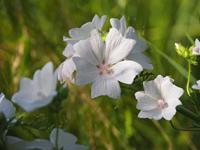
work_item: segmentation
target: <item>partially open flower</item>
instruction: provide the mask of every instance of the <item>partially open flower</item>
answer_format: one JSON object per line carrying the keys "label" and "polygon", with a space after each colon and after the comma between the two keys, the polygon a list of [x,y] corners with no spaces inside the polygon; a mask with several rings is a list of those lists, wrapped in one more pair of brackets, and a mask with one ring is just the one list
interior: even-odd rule
{"label": "partially open flower", "polygon": [[163,77],[159,74],[154,80],[145,82],[143,83],[144,87],[144,91],[140,91],[135,93],[135,96],[138,102],[137,105],[137,109],[141,110],[138,116],[140,118],[146,118],[158,120],[162,118],[162,117],[167,120],[171,120],[174,115],[175,115],[176,111],[176,106],[181,105],[181,101],[179,99],[183,94],[183,89],[178,87],[173,84],[171,79],[168,77]]}
{"label": "partially open flower", "polygon": [[191,50],[193,50],[193,54],[196,55],[200,55],[200,42],[197,38],[195,41],[195,47]]}
{"label": "partially open flower", "polygon": [[85,150],[89,149],[87,147],[82,145],[76,144],[77,140],[77,139],[73,134],[65,132],[64,130],[58,128],[54,128],[51,133],[50,136],[50,140],[53,145],[54,149],[55,148],[57,147],[58,149],[69,150]]}
{"label": "partially open flower", "polygon": [[0,95],[0,113],[4,113],[3,114],[7,120],[8,120],[14,117],[15,116],[15,112],[16,110],[12,103],[8,100],[6,99],[4,94],[2,92]]}
{"label": "partially open flower", "polygon": [[63,40],[71,44],[73,44],[81,40],[83,40],[89,37],[90,36],[90,32],[95,29],[100,30],[101,30],[106,20],[106,16],[99,17],[98,15],[95,15],[92,21],[90,22],[88,22],[84,24],[79,28],[73,28],[69,30],[69,32],[70,38],[66,37],[62,38],[65,39]]}
{"label": "partially open flower", "polygon": [[67,81],[71,81],[69,82],[74,83],[74,78],[73,73],[75,72],[76,68],[75,64],[74,63],[72,58],[68,58],[70,59],[66,59],[63,63],[61,63],[58,69],[58,80],[62,83],[66,82]]}
{"label": "partially open flower", "polygon": [[192,88],[196,90],[200,90],[200,79],[199,81],[198,79],[197,84],[193,85]]}
{"label": "partially open flower", "polygon": [[38,70],[34,73],[33,80],[32,80],[28,78],[22,78],[20,82],[20,90],[13,95],[12,100],[14,102],[19,105],[22,109],[28,112],[32,111],[36,109],[47,105],[52,101],[54,96],[58,93],[56,92],[57,78],[57,73],[53,71],[53,64],[50,62],[49,62],[40,70]]}

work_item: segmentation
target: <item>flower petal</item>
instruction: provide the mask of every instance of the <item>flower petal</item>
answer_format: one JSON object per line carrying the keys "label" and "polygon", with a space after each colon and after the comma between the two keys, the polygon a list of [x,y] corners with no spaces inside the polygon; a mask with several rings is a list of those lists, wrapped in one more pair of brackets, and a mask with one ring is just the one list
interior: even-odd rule
{"label": "flower petal", "polygon": [[110,21],[110,23],[112,27],[118,29],[116,30],[120,30],[121,26],[119,19],[113,18],[111,18]]}
{"label": "flower petal", "polygon": [[121,27],[120,31],[123,36],[124,36],[124,35],[126,31],[126,20],[124,16],[122,16],[120,20]]}
{"label": "flower petal", "polygon": [[131,39],[129,39],[123,38],[121,34],[115,28],[111,28],[106,38],[106,44],[105,59],[108,64],[113,64],[123,59],[128,56],[132,49],[135,43],[135,41]]}
{"label": "flower petal", "polygon": [[142,91],[138,91],[140,92],[136,92],[135,95],[136,98],[138,102],[136,108],[143,111],[147,111],[157,108],[157,100],[150,96],[151,95],[147,95]]}
{"label": "flower petal", "polygon": [[75,50],[73,49],[73,45],[69,43],[69,45],[68,43],[63,52],[63,54],[66,58],[67,57],[71,57],[75,54]]}
{"label": "flower petal", "polygon": [[142,70],[142,66],[139,64],[133,61],[131,61],[125,60],[127,61],[122,61],[113,65],[111,69],[113,70],[115,79],[116,79],[121,82],[123,83],[130,84],[132,83],[136,75],[138,75]]}
{"label": "flower petal", "polygon": [[129,39],[132,39],[136,41],[136,43],[133,48],[131,52],[132,53],[138,53],[139,51],[139,53],[143,52],[147,49],[147,45],[146,42],[138,38],[138,36],[134,28],[132,27],[128,27],[128,29],[126,31],[125,37]]}
{"label": "flower petal", "polygon": [[70,145],[74,145],[76,143],[77,139],[73,134],[68,133],[63,130],[58,128],[54,128],[51,133],[50,135],[50,139],[51,143],[55,146],[53,147],[56,147],[56,141],[58,142],[57,145],[58,145],[58,149],[64,148],[64,149],[70,146]]}
{"label": "flower petal", "polygon": [[115,99],[120,97],[121,90],[119,85],[118,81],[112,78],[105,76],[101,75],[103,76],[100,76],[94,81],[92,85],[91,96],[93,98],[100,96],[106,95],[112,98],[116,98]]}
{"label": "flower petal", "polygon": [[152,70],[153,69],[153,65],[151,64],[150,63],[150,59],[142,53],[130,53],[132,54],[128,55],[127,59],[130,60],[132,60],[140,64],[145,69]]}
{"label": "flower petal", "polygon": [[197,38],[195,41],[195,47],[193,49],[193,54],[196,55],[200,55],[200,42]]}
{"label": "flower petal", "polygon": [[89,37],[90,35],[90,30],[91,32],[94,28],[91,22],[87,22],[89,23],[86,23],[79,28],[74,28],[69,30],[69,34],[72,38],[73,39],[79,40],[83,40]]}
{"label": "flower petal", "polygon": [[76,84],[79,85],[87,84],[93,82],[96,78],[98,76],[99,72],[96,66],[87,62],[86,60],[79,57],[73,57],[73,60],[75,64],[77,69],[76,80]]}
{"label": "flower petal", "polygon": [[37,139],[38,140],[30,141],[21,141],[12,145],[10,145],[8,146],[8,150],[14,150],[12,149],[17,150],[30,150],[34,149],[45,150],[52,150],[53,148],[52,144],[48,141],[47,140]]}
{"label": "flower petal", "polygon": [[32,96],[31,97],[29,93],[26,92],[28,91],[21,91],[19,92],[14,94],[12,98],[13,103],[14,102],[21,107],[24,111],[29,112],[34,111],[34,110],[45,106],[49,104],[53,99],[53,94],[52,96],[44,97],[41,99],[41,96],[36,95]]}
{"label": "flower petal", "polygon": [[12,103],[8,100],[5,98],[4,94],[1,93],[0,96],[0,112],[4,114],[7,119],[8,120],[14,117],[15,115],[16,110]]}
{"label": "flower petal", "polygon": [[176,113],[176,108],[177,106],[182,104],[180,100],[174,97],[175,98],[168,99],[167,101],[168,107],[164,109],[163,109],[162,113],[163,117],[167,120],[171,120]]}
{"label": "flower petal", "polygon": [[77,42],[79,41],[79,40],[67,37],[63,36],[63,41],[73,45]]}
{"label": "flower petal", "polygon": [[157,100],[162,98],[161,93],[159,87],[160,86],[156,84],[155,81],[144,81],[143,84],[145,93],[148,95],[152,95],[150,96],[153,97],[154,99],[158,99]]}
{"label": "flower petal", "polygon": [[100,63],[103,61],[104,54],[105,44],[104,44],[102,39],[98,31],[97,30],[93,30],[91,33],[90,41],[92,50],[93,50],[94,54]]}
{"label": "flower petal", "polygon": [[[93,47],[92,46],[90,41],[90,37],[89,39],[83,40],[82,40],[78,42],[74,45],[74,49],[78,55],[79,56],[87,61],[92,64],[97,65],[100,63],[99,60],[98,55],[96,55],[97,51],[93,50],[93,48],[95,45],[95,43]],[[95,37],[97,36],[97,34],[94,38],[97,38],[99,37]]]}
{"label": "flower petal", "polygon": [[138,115],[139,118],[145,118],[159,120],[162,118],[162,114],[161,110],[157,109],[152,109],[154,110],[146,111],[140,111],[140,113]]}
{"label": "flower petal", "polygon": [[63,149],[64,150],[87,150],[89,149],[85,146],[77,144],[73,144],[75,145],[71,145]]}
{"label": "flower petal", "polygon": [[41,92],[46,96],[53,95],[51,94],[55,95],[56,91],[54,90],[56,90],[57,82],[57,76],[58,75],[54,74],[53,70],[53,66],[52,62],[47,63],[41,70],[36,71],[35,75],[34,73],[33,81],[37,86],[37,87],[40,91]]}
{"label": "flower petal", "polygon": [[161,87],[162,93],[163,98],[166,100],[174,98],[178,98],[177,99],[181,97],[183,95],[184,91],[183,89],[176,86],[170,81],[170,79],[169,79],[167,80],[166,80],[163,82]]}
{"label": "flower petal", "polygon": [[174,107],[168,107],[164,109],[162,113],[163,118],[167,120],[171,120],[175,114],[176,112],[176,108]]}
{"label": "flower petal", "polygon": [[192,88],[196,90],[200,90],[200,79],[199,81],[198,79],[197,84],[193,85]]}
{"label": "flower petal", "polygon": [[74,79],[73,75],[74,71],[75,73],[76,67],[72,59],[73,58],[68,58],[70,59],[66,59],[62,64],[61,63],[58,69],[58,80],[62,82],[62,83],[66,81],[70,81],[70,82],[74,83]]}
{"label": "flower petal", "polygon": [[17,137],[11,136],[7,136],[6,135],[5,140],[7,146],[12,145],[21,141],[23,140]]}
{"label": "flower petal", "polygon": [[95,28],[96,29],[101,30],[106,20],[106,16],[105,15],[101,17],[100,17],[97,15],[95,15],[92,21],[92,23]]}
{"label": "flower petal", "polygon": [[115,28],[124,36],[124,35],[126,31],[126,20],[124,16],[122,16],[120,20],[115,18],[111,18],[110,21],[112,27]]}

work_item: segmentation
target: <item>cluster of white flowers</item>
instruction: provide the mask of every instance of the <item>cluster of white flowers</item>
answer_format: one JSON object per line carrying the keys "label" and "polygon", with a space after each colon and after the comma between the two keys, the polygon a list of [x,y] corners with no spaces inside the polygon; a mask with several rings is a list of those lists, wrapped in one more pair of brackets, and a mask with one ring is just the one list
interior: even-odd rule
{"label": "cluster of white flowers", "polygon": [[[67,58],[64,63],[60,65],[58,73],[58,78],[61,82],[70,81],[78,85],[82,85],[92,83],[91,96],[93,98],[103,95],[108,96],[112,98],[119,98],[121,94],[121,91],[119,83],[120,82],[128,84],[132,84],[135,77],[137,75],[144,69],[151,69],[153,68],[148,57],[146,57],[143,53],[147,48],[146,44],[143,40],[139,39],[133,27],[126,27],[125,17],[123,17],[119,20],[115,18],[110,18],[111,27],[104,41],[101,35],[102,31],[101,30],[107,17],[103,16],[101,17],[95,16],[91,22],[85,24],[79,28],[70,29],[69,33],[72,38],[64,38],[68,45],[66,47],[63,53]],[[74,73],[76,70],[76,76],[74,79]]]}
{"label": "cluster of white flowers", "polygon": [[63,54],[66,58],[66,59],[59,67],[58,72],[58,79],[62,82],[70,81],[70,82],[74,83],[74,78],[73,74],[76,70],[76,67],[72,59],[76,54],[74,49],[73,46],[75,44],[81,40],[82,40],[86,39],[90,37],[90,32],[95,29],[97,30],[101,30],[105,22],[106,18],[106,16],[102,16],[101,19],[99,16],[95,15],[92,21],[93,22],[90,22],[86,23],[79,28],[74,28],[69,30],[69,32],[70,38],[66,37],[63,38],[64,41],[67,42],[67,46],[65,48],[63,52]]}
{"label": "cluster of white flowers", "polygon": [[[102,29],[106,20],[106,16],[98,17],[100,16],[95,15],[92,21],[85,24],[80,27],[69,30],[70,37],[64,37],[64,40],[67,44],[64,50],[63,54],[67,59],[54,71],[52,62],[48,62],[41,70],[37,70],[34,74],[33,79],[25,78],[21,78],[19,90],[12,97],[12,102],[6,99],[4,94],[0,94],[0,113],[2,113],[8,121],[14,118],[16,110],[12,103],[13,102],[22,108],[25,112],[31,112],[39,108],[46,106],[51,103],[54,98],[57,94],[57,79],[62,83],[70,82],[77,85],[92,84],[91,91],[91,97],[95,98],[99,96],[107,96],[111,98],[120,98],[121,92],[120,83],[131,84],[133,83],[135,77],[144,69],[151,70],[153,67],[148,57],[144,55],[144,51],[148,48],[146,42],[138,37],[134,28],[132,26],[127,27],[125,17],[120,19],[112,18],[110,20],[111,27],[108,33],[103,32]],[[169,76],[164,77],[159,74],[153,81],[143,81],[144,91],[139,91],[135,93],[135,97],[137,100],[137,107],[140,111],[138,115],[139,118],[146,118],[158,120],[162,118],[168,120],[172,119],[176,112],[176,107],[181,104],[180,98],[184,93],[183,89],[178,87],[173,84],[173,80]],[[77,138],[71,134],[65,132],[61,129],[56,128],[51,131],[50,140],[36,139],[32,141],[25,141],[19,138],[10,136],[6,136],[6,142],[8,150],[28,150],[32,149],[49,150],[57,149],[70,150],[84,150],[88,147],[76,144]],[[196,39],[194,48],[192,49],[193,55],[200,55],[200,43],[198,39]],[[200,79],[196,84],[192,86],[193,89],[200,90]],[[176,44],[177,48],[180,45]]]}
{"label": "cluster of white flowers", "polygon": [[[33,80],[26,78],[22,78],[20,84],[20,90],[13,95],[12,101],[21,107],[25,112],[30,112],[47,105],[52,101],[54,96],[58,93],[56,92],[57,82],[57,75],[56,71],[53,71],[53,65],[50,61],[41,70],[37,70],[34,75]],[[54,128],[50,135],[50,141],[43,139],[36,139],[32,141],[26,141],[17,137],[9,136],[5,136],[6,148],[9,150],[33,150],[31,149],[48,150],[60,149],[65,150],[87,150],[88,148],[82,145],[76,144],[77,139],[73,134],[67,133],[60,129]],[[2,92],[0,95],[0,111],[6,118],[8,122],[15,117],[15,112],[16,110],[11,101],[6,99]]]}

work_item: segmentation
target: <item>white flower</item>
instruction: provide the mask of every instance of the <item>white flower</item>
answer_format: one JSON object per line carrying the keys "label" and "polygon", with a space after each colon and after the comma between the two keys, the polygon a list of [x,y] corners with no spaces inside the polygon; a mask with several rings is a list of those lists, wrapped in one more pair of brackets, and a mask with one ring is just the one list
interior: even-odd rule
{"label": "white flower", "polygon": [[62,83],[64,83],[66,81],[71,81],[69,82],[74,83],[74,78],[73,74],[76,69],[76,67],[72,59],[73,58],[68,58],[70,59],[66,59],[63,63],[61,63],[58,69],[58,80]]}
{"label": "white flower", "polygon": [[72,59],[75,55],[75,50],[73,49],[73,45],[79,41],[82,40],[86,39],[90,36],[90,32],[94,29],[101,30],[105,22],[106,18],[106,16],[98,17],[100,16],[95,15],[92,21],[92,22],[85,23],[85,24],[80,27],[82,28],[74,28],[70,30],[69,29],[69,34],[71,37],[72,38],[64,37],[63,40],[68,43],[63,52],[63,55],[68,58],[59,66],[58,73],[58,80],[62,83],[66,81],[70,81],[70,82],[74,83],[74,79],[73,74],[76,70],[76,69],[75,65]]}
{"label": "white flower", "polygon": [[[54,147],[59,146],[56,148],[66,150],[85,150],[88,148],[82,145],[76,144],[77,140],[77,138],[72,134],[65,132],[61,129],[56,128],[54,129],[53,129],[50,135],[50,140]],[[57,140],[57,144],[56,142]]]}
{"label": "white flower", "polygon": [[1,93],[0,96],[0,113],[4,113],[3,114],[6,118],[8,120],[14,117],[15,116],[15,112],[16,110],[12,103],[8,100],[6,99],[3,93]]}
{"label": "white flower", "polygon": [[198,79],[197,84],[193,85],[192,88],[196,90],[200,90],[200,79],[199,81]]}
{"label": "white flower", "polygon": [[137,105],[137,109],[141,110],[138,116],[140,118],[146,118],[158,120],[162,118],[162,117],[167,120],[171,120],[174,115],[175,115],[176,111],[176,106],[181,105],[181,101],[179,99],[183,94],[183,89],[178,87],[174,85],[169,77],[163,77],[159,74],[154,80],[145,82],[143,84],[144,87],[144,91],[140,91],[135,93],[135,96],[138,101]]}
{"label": "white flower", "polygon": [[93,98],[97,97],[101,95],[106,95],[113,98],[119,98],[121,91],[120,86],[118,81],[128,84],[132,83],[136,75],[138,75],[142,70],[142,66],[137,63],[133,61],[128,60],[124,60],[131,50],[135,43],[135,41],[131,39],[127,39],[121,36],[121,35],[115,28],[111,28],[109,32],[104,43],[100,35],[96,29],[91,32],[91,37],[86,40],[82,40],[73,46],[80,57],[74,57],[73,59],[75,63],[77,69],[76,84],[80,85],[92,83],[91,97]]}
{"label": "white flower", "polygon": [[49,62],[40,70],[38,70],[34,73],[33,80],[32,80],[28,78],[22,78],[20,82],[20,90],[13,95],[12,100],[14,102],[20,106],[23,109],[28,112],[30,112],[38,108],[40,108],[47,105],[52,101],[54,96],[57,94],[56,89],[57,82],[56,77],[56,72],[53,71],[53,64],[50,62]]}
{"label": "white flower", "polygon": [[193,54],[196,55],[200,55],[200,42],[197,38],[195,41],[195,47],[193,49]]}
{"label": "white flower", "polygon": [[142,65],[142,67],[149,70],[153,69],[152,63],[151,65],[150,63],[150,59],[142,53],[147,49],[147,45],[145,41],[138,38],[138,36],[134,28],[130,26],[127,29],[126,25],[126,21],[124,15],[120,20],[115,18],[111,18],[110,20],[111,26],[115,28],[126,38],[132,39],[136,41],[136,43],[134,47],[133,47],[131,52],[127,57],[128,60],[132,60],[137,62]]}
{"label": "white flower", "polygon": [[72,134],[65,132],[61,129],[60,129],[57,128],[53,129],[50,135],[50,140],[38,139],[36,139],[32,141],[26,141],[16,137],[11,136],[7,136],[6,139],[6,143],[8,150],[14,150],[12,149],[19,150],[29,150],[33,149],[48,150],[53,150],[56,148],[60,150],[87,150],[87,147],[82,145],[76,144],[77,140],[77,138]]}

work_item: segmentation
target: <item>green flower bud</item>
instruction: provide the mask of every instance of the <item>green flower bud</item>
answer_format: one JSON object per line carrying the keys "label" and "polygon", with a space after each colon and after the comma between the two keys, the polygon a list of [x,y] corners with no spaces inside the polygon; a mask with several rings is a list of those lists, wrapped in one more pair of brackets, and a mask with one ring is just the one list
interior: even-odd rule
{"label": "green flower bud", "polygon": [[176,51],[178,55],[184,57],[182,58],[187,58],[188,57],[190,52],[189,51],[189,50],[182,45],[178,43],[175,43],[175,45]]}
{"label": "green flower bud", "polygon": [[192,50],[194,46],[192,46],[188,48],[184,47],[183,45],[179,43],[175,43],[175,46],[177,54],[185,59],[191,63],[191,64],[196,65],[197,65],[196,56],[193,55]]}

